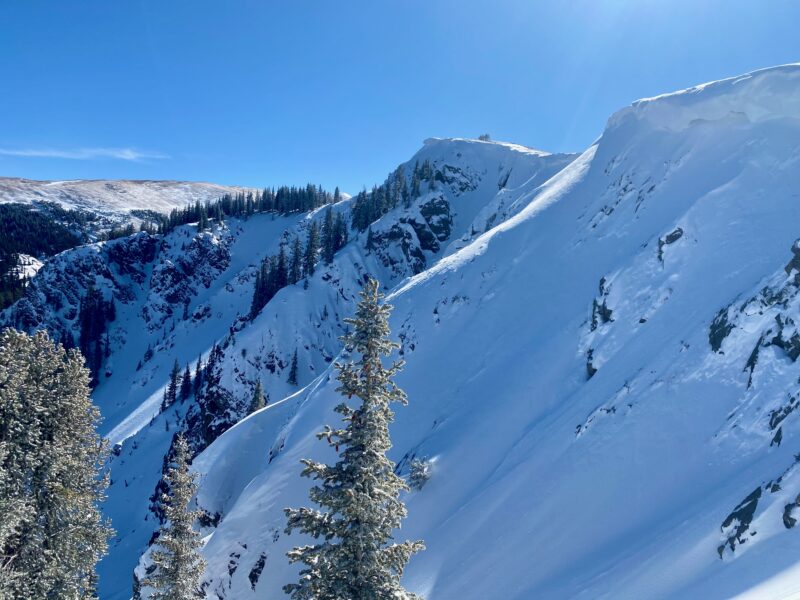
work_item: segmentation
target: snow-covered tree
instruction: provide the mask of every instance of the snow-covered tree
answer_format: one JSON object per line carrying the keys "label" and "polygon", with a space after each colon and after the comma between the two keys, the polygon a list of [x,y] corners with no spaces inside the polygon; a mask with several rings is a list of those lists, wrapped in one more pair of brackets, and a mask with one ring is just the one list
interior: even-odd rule
{"label": "snow-covered tree", "polygon": [[340,459],[332,466],[304,459],[303,475],[318,481],[310,491],[310,499],[323,510],[310,508],[286,509],[288,533],[298,530],[316,539],[317,543],[296,548],[288,553],[289,561],[302,563],[299,581],[283,587],[293,600],[410,600],[417,597],[401,587],[400,579],[410,556],[424,548],[421,542],[393,542],[393,533],[406,515],[406,508],[398,496],[407,485],[394,471],[394,463],[385,455],[391,446],[388,427],[394,416],[390,403],[407,404],[405,393],[393,382],[393,377],[402,367],[402,362],[395,362],[387,369],[381,360],[399,346],[389,339],[388,317],[392,307],[383,303],[378,282],[370,278],[362,291],[355,318],[346,320],[354,328],[344,339],[346,352],[359,355],[344,364],[337,363],[339,392],[348,399],[355,396],[362,401],[355,409],[344,402],[335,407],[346,423],[345,428],[335,429],[328,427],[318,435],[337,450]]}
{"label": "snow-covered tree", "polygon": [[[0,551],[8,552],[9,544],[19,532],[20,526],[27,516],[28,503],[23,499],[12,497],[10,491],[6,488],[11,476],[5,466],[6,460],[8,454],[6,444],[0,442]],[[12,582],[19,575],[12,570],[13,555],[4,554],[0,556],[0,600],[12,597]]]}
{"label": "snow-covered tree", "polygon": [[429,460],[414,459],[410,462],[409,485],[412,489],[421,490],[430,478],[432,474],[431,463]]}
{"label": "snow-covered tree", "polygon": [[260,379],[257,380],[250,406],[250,414],[265,407],[266,405],[266,399]]}
{"label": "snow-covered tree", "polygon": [[0,333],[0,496],[3,523],[0,527],[0,557],[3,598],[18,600],[61,598],[82,600],[94,597],[95,565],[105,552],[111,531],[98,510],[98,504],[103,498],[108,479],[100,475],[107,455],[107,446],[95,430],[100,417],[89,396],[90,375],[79,352],[66,351],[43,332],[31,336],[9,329]]}
{"label": "snow-covered tree", "polygon": [[189,447],[185,438],[180,434],[176,439],[174,447],[174,459],[164,478],[168,492],[161,495],[161,503],[166,519],[159,532],[155,547],[151,554],[154,570],[141,584],[152,589],[151,600],[193,600],[203,597],[200,582],[206,563],[198,551],[202,546],[201,535],[192,527],[200,512],[190,510],[190,504],[197,488],[195,477],[189,466]]}
{"label": "snow-covered tree", "polygon": [[298,381],[297,377],[298,375],[298,356],[297,349],[295,349],[290,366],[290,370],[287,382],[291,385],[297,385]]}

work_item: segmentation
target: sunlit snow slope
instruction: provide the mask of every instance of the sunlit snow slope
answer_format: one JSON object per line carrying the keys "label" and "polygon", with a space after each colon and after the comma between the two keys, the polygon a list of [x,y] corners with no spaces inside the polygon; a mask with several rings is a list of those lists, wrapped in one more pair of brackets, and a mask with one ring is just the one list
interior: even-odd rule
{"label": "sunlit snow slope", "polygon": [[128,215],[131,210],[150,210],[166,214],[174,208],[182,208],[190,203],[216,200],[225,193],[236,193],[244,188],[198,182],[131,180],[85,180],[63,181],[40,181],[9,177],[0,177],[0,203],[11,202],[30,204],[41,202],[54,202],[66,209],[83,210],[106,217],[120,219]]}
{"label": "sunlit snow slope", "polygon": [[[410,407],[398,410],[393,456],[405,473],[408,457],[426,457],[434,461],[433,477],[423,489],[406,496],[410,515],[401,536],[426,539],[428,550],[412,561],[404,582],[431,600],[505,598],[725,598],[768,584],[775,597],[799,587],[800,531],[786,526],[782,515],[800,492],[796,463],[799,424],[794,413],[782,420],[782,442],[774,443],[773,413],[798,395],[798,366],[780,344],[764,345],[752,373],[745,369],[753,349],[775,335],[774,318],[752,318],[765,308],[757,302],[738,308],[768,284],[795,292],[797,270],[784,271],[800,229],[800,67],[789,65],[639,103],[614,115],[599,141],[553,179],[524,197],[525,208],[431,269],[402,284],[392,296],[394,330],[414,337],[414,348],[403,348],[408,365],[399,381],[409,395]],[[215,442],[195,463],[204,480],[198,503],[224,516],[207,543],[209,598],[281,597],[280,587],[295,576],[283,553],[303,539],[283,535],[283,506],[305,504],[306,483],[298,478],[300,458],[336,459],[313,435],[322,423],[334,421],[335,388],[327,371],[300,393],[241,422]],[[713,350],[710,327],[719,310],[732,304],[740,320]],[[267,560],[255,586],[247,575],[263,553]],[[737,512],[756,488],[759,498]]]}
{"label": "sunlit snow slope", "polygon": [[[299,477],[301,457],[333,462],[336,455],[313,434],[336,419],[332,361],[365,275],[379,276],[395,306],[391,327],[407,364],[398,381],[409,395],[409,406],[397,408],[392,456],[404,476],[413,457],[432,462],[432,476],[425,486],[404,496],[410,513],[398,537],[425,540],[428,549],[411,561],[403,582],[429,600],[652,598],[781,598],[800,590],[800,466],[800,333],[795,323],[800,305],[800,152],[800,66],[790,64],[639,102],[614,114],[598,141],[579,156],[551,155],[504,143],[430,139],[404,169],[429,160],[437,177],[410,202],[385,214],[365,232],[350,231],[350,242],[308,280],[281,290],[252,321],[247,319],[257,262],[323,218],[324,210],[292,216],[258,215],[198,234],[188,225],[163,238],[144,234],[64,252],[41,267],[25,297],[3,315],[5,321],[27,329],[47,327],[63,336],[75,331],[74,308],[90,283],[117,301],[117,319],[110,325],[111,355],[94,397],[105,415],[104,432],[116,446],[106,511],[119,532],[100,567],[102,600],[130,599],[133,568],[140,578],[147,566],[146,545],[158,523],[148,506],[172,437],[199,408],[192,399],[161,412],[160,401],[172,362],[193,363],[217,342],[224,359],[218,373],[227,405],[217,421],[224,432],[193,461],[202,482],[196,503],[207,513],[205,594],[208,599],[282,598],[281,587],[297,577],[284,552],[306,539],[285,535],[283,507],[306,505],[308,481]],[[252,388],[259,378],[270,396],[267,408],[246,417]],[[286,381],[293,352],[298,351],[298,387]],[[352,199],[333,207],[349,219]]]}

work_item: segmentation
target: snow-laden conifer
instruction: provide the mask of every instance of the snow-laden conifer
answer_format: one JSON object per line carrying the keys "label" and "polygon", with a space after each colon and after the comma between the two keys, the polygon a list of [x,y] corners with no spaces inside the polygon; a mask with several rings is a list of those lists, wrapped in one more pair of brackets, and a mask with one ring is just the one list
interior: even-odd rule
{"label": "snow-laden conifer", "polygon": [[250,413],[258,411],[266,406],[266,399],[260,379],[257,380],[250,406]]}
{"label": "snow-laden conifer", "polygon": [[100,476],[107,454],[107,446],[95,430],[100,417],[89,396],[90,375],[80,354],[53,343],[43,331],[32,336],[6,329],[0,336],[0,493],[5,522],[0,533],[0,557],[5,600],[33,600],[55,598],[83,599],[94,597],[95,564],[106,551],[110,528],[100,515],[97,504],[103,499],[107,478]]}
{"label": "snow-laden conifer", "polygon": [[288,553],[290,561],[304,564],[298,582],[283,587],[293,600],[410,600],[417,597],[401,587],[400,579],[411,555],[424,548],[421,542],[393,542],[393,533],[406,515],[406,510],[398,495],[407,485],[394,471],[394,463],[385,455],[391,446],[388,427],[393,419],[392,402],[406,403],[406,395],[391,379],[402,367],[402,362],[395,362],[387,369],[382,362],[398,345],[389,340],[388,316],[392,307],[382,303],[377,281],[370,279],[363,289],[355,317],[346,321],[354,328],[344,339],[346,352],[355,355],[350,362],[336,364],[338,370],[339,392],[349,400],[356,396],[362,403],[355,409],[342,402],[336,409],[347,425],[340,429],[325,428],[317,437],[327,440],[339,453],[339,461],[332,466],[305,459],[302,474],[319,482],[310,490],[310,498],[321,510],[311,508],[287,509],[287,533],[298,530],[316,539],[316,543],[295,548]]}
{"label": "snow-laden conifer", "polygon": [[192,600],[204,597],[200,588],[200,582],[206,564],[198,551],[202,546],[200,534],[192,527],[200,512],[190,509],[190,503],[196,491],[195,475],[189,468],[189,447],[185,438],[180,434],[175,441],[173,465],[169,468],[165,476],[165,482],[169,492],[161,494],[161,502],[166,521],[160,530],[156,545],[151,554],[154,570],[141,584],[152,589],[150,600]]}

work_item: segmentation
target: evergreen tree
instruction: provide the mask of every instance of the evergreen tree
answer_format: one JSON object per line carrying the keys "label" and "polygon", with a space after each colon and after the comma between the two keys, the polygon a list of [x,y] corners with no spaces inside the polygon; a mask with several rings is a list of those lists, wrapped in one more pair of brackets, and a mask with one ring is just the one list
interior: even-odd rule
{"label": "evergreen tree", "polygon": [[264,305],[263,299],[265,294],[265,282],[266,284],[265,271],[266,261],[263,261],[259,269],[256,274],[254,289],[250,310],[250,316],[251,318],[255,317]]}
{"label": "evergreen tree", "polygon": [[332,430],[329,426],[317,436],[341,451],[339,461],[332,466],[305,460],[302,474],[319,482],[310,491],[310,499],[324,509],[287,509],[287,534],[296,529],[318,540],[315,544],[298,547],[288,553],[290,561],[303,563],[299,582],[283,587],[293,600],[409,600],[416,597],[402,588],[400,579],[410,556],[423,548],[422,542],[393,543],[392,533],[401,523],[407,512],[398,495],[408,486],[394,471],[394,463],[385,455],[391,446],[388,427],[393,418],[392,402],[406,403],[406,396],[391,379],[403,366],[399,361],[387,369],[381,359],[399,346],[389,340],[388,316],[392,307],[382,303],[378,283],[371,278],[365,286],[354,318],[346,320],[354,329],[344,339],[346,352],[358,354],[358,358],[344,364],[337,363],[339,392],[347,398],[358,397],[362,403],[355,409],[342,402],[336,409],[347,424],[344,428]]}
{"label": "evergreen tree", "polygon": [[278,253],[273,285],[274,291],[270,296],[270,300],[272,295],[287,285],[289,281],[289,274],[286,253],[282,244]]}
{"label": "evergreen tree", "polygon": [[348,232],[345,220],[341,213],[338,213],[334,221],[334,253],[345,246],[348,241]]}
{"label": "evergreen tree", "polygon": [[[20,527],[28,515],[29,503],[24,499],[12,497],[11,490],[7,488],[11,480],[10,474],[5,466],[8,454],[6,444],[0,442],[0,551],[6,552],[11,542],[19,533]],[[13,557],[2,553],[0,557],[0,599],[12,598],[14,580],[20,575],[12,569]]]}
{"label": "evergreen tree", "polygon": [[336,251],[335,244],[334,217],[332,209],[328,208],[326,211],[322,227],[322,257],[325,264],[331,264]]}
{"label": "evergreen tree", "polygon": [[266,406],[267,402],[260,379],[258,379],[256,384],[251,402],[250,409],[250,413],[258,411]]}
{"label": "evergreen tree", "polygon": [[298,365],[298,354],[297,349],[295,349],[291,363],[290,370],[287,382],[291,385],[297,385]]}
{"label": "evergreen tree", "polygon": [[304,270],[306,275],[310,277],[314,274],[317,257],[319,250],[319,231],[316,221],[312,221],[309,231],[304,256]]}
{"label": "evergreen tree", "polygon": [[196,365],[193,383],[193,392],[196,398],[199,393],[202,386],[203,380],[203,369],[201,356],[198,356],[198,359]]}
{"label": "evergreen tree", "polygon": [[108,538],[112,532],[98,510],[108,482],[101,474],[107,455],[107,445],[96,431],[100,416],[89,397],[89,373],[80,354],[53,343],[44,331],[31,336],[7,328],[0,335],[0,503],[2,510],[0,534],[0,579],[5,598],[13,600],[66,599],[92,599],[96,563],[106,551]]}
{"label": "evergreen tree", "polygon": [[92,384],[97,384],[98,376],[103,361],[104,351],[103,337],[106,332],[107,322],[114,320],[116,310],[113,300],[106,302],[101,291],[90,284],[85,295],[80,302],[78,321],[80,328],[79,346],[82,353],[86,360],[92,376]]}
{"label": "evergreen tree", "polygon": [[411,188],[411,197],[415,198],[420,195],[420,178],[421,180],[419,165],[418,160],[415,164],[414,169],[412,173]]}
{"label": "evergreen tree", "polygon": [[298,237],[294,238],[291,260],[291,266],[289,272],[289,283],[294,284],[301,280],[303,276],[303,252],[301,243]]}
{"label": "evergreen tree", "polygon": [[190,396],[192,392],[192,381],[188,363],[187,362],[183,375],[181,379],[180,392],[180,398],[182,402],[185,402]]}
{"label": "evergreen tree", "polygon": [[221,382],[224,358],[224,351],[215,342],[210,352],[203,373],[203,384],[197,398],[196,411],[187,415],[187,426],[192,431],[194,442],[199,445],[209,444],[228,428],[233,425],[230,408],[233,399],[229,391],[225,389]]}
{"label": "evergreen tree", "polygon": [[204,596],[200,588],[200,580],[204,572],[205,562],[198,551],[202,546],[201,536],[193,527],[193,523],[199,516],[199,511],[190,510],[189,506],[197,488],[195,477],[189,466],[189,446],[183,435],[177,435],[173,463],[165,475],[166,488],[171,492],[162,494],[161,502],[167,522],[161,527],[156,543],[157,547],[152,552],[152,559],[155,570],[141,583],[153,589],[151,600],[195,600]]}
{"label": "evergreen tree", "polygon": [[178,361],[176,359],[171,370],[169,382],[165,391],[164,406],[165,408],[171,406],[177,399],[179,390],[181,371]]}

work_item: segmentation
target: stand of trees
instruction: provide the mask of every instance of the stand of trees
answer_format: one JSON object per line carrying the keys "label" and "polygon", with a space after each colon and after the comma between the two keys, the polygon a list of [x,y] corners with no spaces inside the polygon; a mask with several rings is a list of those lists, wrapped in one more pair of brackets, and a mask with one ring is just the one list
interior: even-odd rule
{"label": "stand of trees", "polygon": [[96,385],[99,380],[99,373],[105,359],[110,355],[109,341],[107,330],[107,324],[116,319],[116,308],[113,298],[106,301],[101,291],[91,286],[87,290],[86,294],[81,300],[79,314],[80,333],[79,338],[79,346],[91,374],[91,385]]}
{"label": "stand of trees", "polygon": [[435,170],[429,161],[425,160],[422,164],[416,162],[412,172],[409,185],[402,165],[389,175],[383,184],[373,187],[370,193],[365,190],[359,193],[355,199],[352,212],[352,228],[363,233],[371,224],[382,216],[402,203],[406,207],[410,206],[411,200],[419,196],[421,192],[421,183],[426,181],[430,190],[435,186]]}
{"label": "stand of trees", "polygon": [[247,217],[259,212],[271,212],[282,214],[305,212],[339,201],[339,192],[338,187],[332,195],[320,186],[308,184],[304,187],[284,186],[277,188],[266,188],[259,192],[242,192],[234,195],[226,194],[214,201],[203,203],[197,202],[182,209],[173,209],[168,216],[154,215],[143,221],[141,229],[154,233],[167,233],[181,225],[197,222],[201,231],[207,228],[210,220],[223,221],[227,217]]}
{"label": "stand of trees", "polygon": [[54,344],[43,331],[31,336],[7,328],[0,335],[0,510],[0,599],[25,600],[57,598],[86,599],[95,598],[96,563],[105,552],[112,531],[97,507],[104,497],[107,481],[102,473],[107,454],[107,444],[95,431],[100,417],[89,396],[89,374],[77,350],[66,351],[61,345]]}
{"label": "stand of trees", "polygon": [[69,222],[78,221],[85,224],[87,217],[78,211],[66,211],[55,205],[45,204],[42,210],[36,210],[31,206],[14,203],[0,204],[0,230],[3,234],[0,238],[0,309],[10,305],[20,297],[25,289],[26,281],[21,275],[20,253],[42,258],[49,256],[78,245],[83,240],[58,220]]}
{"label": "stand of trees", "polygon": [[320,234],[316,221],[311,223],[304,248],[299,238],[295,237],[291,244],[291,256],[286,252],[286,244],[282,244],[278,253],[263,260],[257,273],[250,313],[251,318],[255,317],[274,296],[280,290],[288,285],[292,285],[313,274],[320,254],[324,264],[331,264],[336,252],[346,244],[349,238],[346,222],[340,213],[336,213],[329,207],[325,213]]}

